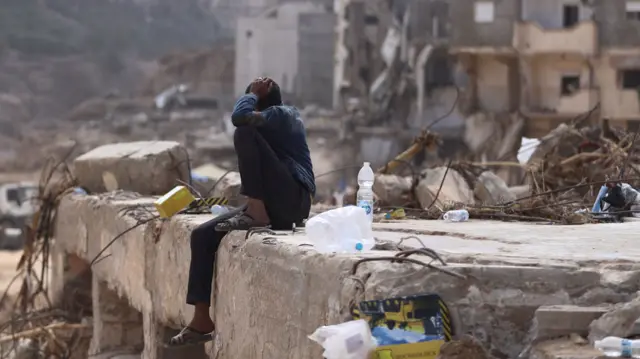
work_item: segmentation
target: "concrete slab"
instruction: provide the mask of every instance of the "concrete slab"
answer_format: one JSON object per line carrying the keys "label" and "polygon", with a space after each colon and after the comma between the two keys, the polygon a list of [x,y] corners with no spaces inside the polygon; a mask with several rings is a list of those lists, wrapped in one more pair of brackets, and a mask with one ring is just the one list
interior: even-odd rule
{"label": "concrete slab", "polygon": [[[634,222],[615,224],[589,224],[572,226],[472,220],[460,223],[452,223],[439,220],[434,221],[405,220],[407,221],[394,221],[376,224],[380,238],[393,240],[398,237],[397,232],[403,232],[409,235],[415,235],[423,241],[426,246],[453,256],[472,255],[480,260],[503,260],[534,259],[544,261],[557,261],[576,264],[588,264],[592,261],[619,262],[632,261],[640,261],[640,248],[634,245],[640,233],[640,223]],[[405,242],[415,247],[420,243],[414,240]]]}
{"label": "concrete slab", "polygon": [[556,305],[552,306],[542,306],[535,311],[536,331],[536,340],[551,339],[576,334],[586,338],[589,333],[589,326],[592,321],[597,319],[610,310],[611,306],[585,307],[570,305]]}
{"label": "concrete slab", "polygon": [[[449,269],[467,277],[463,280],[438,271],[409,264],[392,264],[387,261],[365,262],[353,269],[358,260],[394,255],[394,251],[374,251],[357,255],[316,253],[303,233],[280,232],[277,236],[255,234],[245,239],[245,232],[234,232],[225,238],[217,256],[215,288],[212,312],[220,332],[216,348],[210,348],[210,356],[220,359],[285,357],[307,359],[321,357],[321,348],[306,338],[320,325],[339,323],[349,319],[351,305],[360,301],[423,293],[439,293],[463,320],[458,331],[472,334],[500,356],[514,358],[523,350],[537,309],[546,305],[573,305],[590,306],[629,301],[640,288],[640,266],[629,261],[640,259],[640,251],[630,245],[638,223],[568,227],[492,222],[447,223],[439,221],[400,221],[375,224],[375,237],[399,242],[406,236],[415,235],[450,262]],[[105,252],[108,256],[92,267],[95,275],[142,313],[144,345],[142,359],[160,358],[163,354],[158,349],[164,327],[178,327],[190,319],[192,308],[184,304],[190,256],[189,237],[192,228],[212,217],[202,215],[150,221],[126,233]],[[95,196],[68,195],[59,206],[56,230],[57,247],[91,261],[116,235],[148,217],[152,200],[127,193],[114,193]],[[419,246],[419,241],[404,240],[404,245]],[[418,260],[431,261],[427,257],[415,256]]]}
{"label": "concrete slab", "polygon": [[189,182],[188,155],[186,148],[176,142],[166,141],[139,141],[141,142],[121,143],[111,144],[98,147],[74,160],[74,171],[80,185],[93,193],[100,193],[119,189],[137,192],[149,195],[161,195],[167,192],[180,183],[176,180]]}

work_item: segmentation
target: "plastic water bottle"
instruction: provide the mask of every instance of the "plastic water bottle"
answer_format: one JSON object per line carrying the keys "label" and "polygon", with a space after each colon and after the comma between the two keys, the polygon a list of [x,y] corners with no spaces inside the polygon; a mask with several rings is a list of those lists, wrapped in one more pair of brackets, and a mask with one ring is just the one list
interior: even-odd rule
{"label": "plastic water bottle", "polygon": [[461,209],[463,210],[453,210],[449,211],[444,214],[443,218],[445,221],[454,222],[463,222],[468,220],[469,218],[469,214],[467,210]]}
{"label": "plastic water bottle", "polygon": [[224,214],[228,212],[228,208],[224,206],[219,205],[215,205],[211,207],[211,212],[214,216],[218,216]]}
{"label": "plastic water bottle", "polygon": [[363,210],[355,206],[347,206],[330,210],[319,214],[309,219],[306,223],[306,232],[307,236],[317,250],[323,253],[331,253],[335,252],[344,253],[357,253],[370,250],[374,247],[375,243],[371,226],[371,223]]}
{"label": "plastic water bottle", "polygon": [[607,337],[594,343],[595,348],[603,352],[605,356],[610,357],[639,358],[640,358],[640,340],[632,340],[616,337]]}
{"label": "plastic water bottle", "polygon": [[374,182],[374,173],[370,166],[370,162],[364,162],[363,166],[360,170],[358,174],[358,182],[359,188],[357,192],[357,206],[364,209],[368,217],[371,222],[373,221],[373,202],[374,198],[372,189]]}

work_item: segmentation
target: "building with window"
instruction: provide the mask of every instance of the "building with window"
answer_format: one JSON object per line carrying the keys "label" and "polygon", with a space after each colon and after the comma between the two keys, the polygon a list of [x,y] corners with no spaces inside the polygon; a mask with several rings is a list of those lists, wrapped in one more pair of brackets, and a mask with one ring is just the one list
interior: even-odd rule
{"label": "building with window", "polygon": [[243,93],[250,82],[258,76],[269,76],[278,83],[286,99],[301,106],[312,104],[328,108],[332,107],[334,26],[335,15],[322,1],[288,1],[267,9],[255,16],[237,18],[235,45],[235,81],[234,90],[237,95]]}
{"label": "building with window", "polygon": [[459,0],[451,2],[452,50],[470,78],[469,88],[471,107],[479,111],[500,112],[520,112],[527,118],[526,135],[536,137],[543,135],[561,123],[585,113],[600,103],[597,118],[604,118],[619,126],[636,129],[640,123],[640,0]]}

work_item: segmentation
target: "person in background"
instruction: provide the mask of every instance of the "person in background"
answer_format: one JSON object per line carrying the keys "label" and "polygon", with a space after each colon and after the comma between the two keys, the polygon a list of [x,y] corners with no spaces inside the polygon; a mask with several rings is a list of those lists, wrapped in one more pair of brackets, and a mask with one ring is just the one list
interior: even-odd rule
{"label": "person in background", "polygon": [[241,194],[247,197],[247,205],[237,216],[224,220],[213,219],[196,228],[191,234],[191,261],[186,302],[195,307],[193,319],[181,332],[170,340],[169,346],[177,346],[202,343],[214,339],[215,326],[209,312],[213,280],[215,255],[222,239],[230,231],[269,226],[273,229],[291,229],[294,224],[300,226],[309,215],[312,200],[316,192],[315,179],[304,125],[296,108],[283,105],[279,86],[270,78],[257,78],[247,88],[245,94],[236,101],[232,116],[232,122],[235,127],[234,143],[242,185]]}

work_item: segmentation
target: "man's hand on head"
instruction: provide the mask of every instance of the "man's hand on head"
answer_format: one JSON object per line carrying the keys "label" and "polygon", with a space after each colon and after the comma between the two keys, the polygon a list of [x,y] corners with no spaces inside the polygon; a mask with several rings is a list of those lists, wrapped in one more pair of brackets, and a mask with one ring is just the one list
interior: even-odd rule
{"label": "man's hand on head", "polygon": [[256,95],[260,99],[264,98],[268,93],[273,83],[272,79],[259,77],[252,82],[250,88],[250,92]]}

